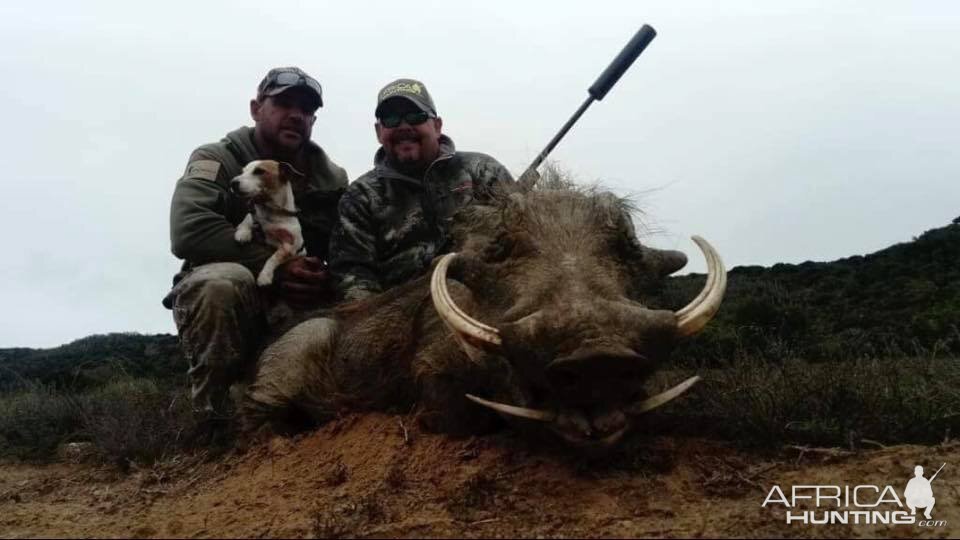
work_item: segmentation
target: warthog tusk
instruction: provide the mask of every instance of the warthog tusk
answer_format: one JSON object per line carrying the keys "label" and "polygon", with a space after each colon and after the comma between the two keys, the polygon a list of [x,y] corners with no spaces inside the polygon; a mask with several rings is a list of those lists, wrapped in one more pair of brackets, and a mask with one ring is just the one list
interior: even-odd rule
{"label": "warthog tusk", "polygon": [[626,413],[634,416],[643,414],[660,406],[680,396],[700,380],[700,376],[694,376],[689,378],[677,385],[663,392],[632,405],[626,409]]}
{"label": "warthog tusk", "polygon": [[497,346],[501,345],[501,339],[497,329],[474,319],[462,311],[455,303],[449,293],[446,283],[446,274],[449,266],[456,257],[456,253],[450,253],[441,257],[440,261],[435,268],[431,280],[431,295],[435,308],[443,321],[459,339],[462,336]]}
{"label": "warthog tusk", "polygon": [[708,242],[699,236],[692,236],[693,241],[700,247],[707,261],[708,273],[706,284],[698,296],[689,304],[676,312],[678,333],[681,336],[689,336],[701,331],[717,312],[724,296],[727,280],[726,272],[720,256]]}
{"label": "warthog tusk", "polygon": [[[688,390],[702,378],[694,376],[667,390],[628,407],[624,412],[633,416],[638,416],[661,406],[677,398]],[[489,408],[503,414],[544,422],[554,422],[558,416],[552,412],[509,405],[488,400],[469,394],[464,394],[467,398],[482,406]]]}
{"label": "warthog tusk", "polygon": [[503,414],[544,422],[552,422],[557,418],[554,413],[545,411],[514,406],[491,401],[469,394],[464,394],[467,398],[482,406],[492,409]]}

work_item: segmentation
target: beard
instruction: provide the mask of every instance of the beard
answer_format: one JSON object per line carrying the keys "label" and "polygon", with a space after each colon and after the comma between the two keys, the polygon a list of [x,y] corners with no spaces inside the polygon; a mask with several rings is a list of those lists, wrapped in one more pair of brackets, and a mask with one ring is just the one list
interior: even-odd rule
{"label": "beard", "polygon": [[[390,137],[391,149],[388,153],[388,162],[394,169],[401,173],[409,176],[418,177],[423,175],[435,156],[426,156],[424,153],[424,142],[422,137],[418,132],[405,130],[396,132]],[[398,147],[405,143],[415,143],[418,147],[415,153],[409,151],[403,152],[398,151]]]}

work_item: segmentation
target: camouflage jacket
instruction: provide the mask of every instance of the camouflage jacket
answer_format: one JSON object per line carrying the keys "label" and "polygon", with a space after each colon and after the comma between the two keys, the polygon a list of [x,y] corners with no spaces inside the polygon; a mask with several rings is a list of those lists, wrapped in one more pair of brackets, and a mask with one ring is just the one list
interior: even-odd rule
{"label": "camouflage jacket", "polygon": [[422,180],[401,174],[389,166],[382,147],[376,152],[373,169],[351,183],[339,204],[339,221],[332,234],[330,267],[339,280],[339,287],[345,299],[352,300],[362,298],[402,283],[416,276],[429,267],[431,260],[442,251],[445,241],[445,228],[449,219],[457,209],[475,199],[482,199],[498,181],[512,182],[513,178],[504,166],[490,156],[480,153],[456,151],[452,140],[445,136],[440,137],[441,156],[429,166]]}
{"label": "camouflage jacket", "polygon": [[[234,240],[235,227],[248,212],[247,204],[228,190],[230,180],[241,172],[243,166],[260,157],[253,140],[253,128],[243,127],[231,132],[221,142],[200,146],[191,155],[184,173],[177,183],[172,199],[170,215],[170,236],[173,255],[185,260],[183,270],[211,262],[237,262],[247,267],[256,275],[274,250],[261,242],[241,244]],[[330,233],[336,221],[337,202],[348,184],[346,172],[330,160],[320,147],[311,142],[308,149],[307,187],[294,187],[295,204],[300,211],[299,218],[308,255],[326,259]]]}

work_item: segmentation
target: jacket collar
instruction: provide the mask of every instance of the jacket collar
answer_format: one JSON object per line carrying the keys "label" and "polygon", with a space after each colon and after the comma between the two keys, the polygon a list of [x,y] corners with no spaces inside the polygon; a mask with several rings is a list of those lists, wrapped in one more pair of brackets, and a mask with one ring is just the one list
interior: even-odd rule
{"label": "jacket collar", "polygon": [[244,126],[230,132],[225,137],[226,141],[236,149],[236,153],[242,166],[249,162],[260,158],[254,142],[254,128]]}

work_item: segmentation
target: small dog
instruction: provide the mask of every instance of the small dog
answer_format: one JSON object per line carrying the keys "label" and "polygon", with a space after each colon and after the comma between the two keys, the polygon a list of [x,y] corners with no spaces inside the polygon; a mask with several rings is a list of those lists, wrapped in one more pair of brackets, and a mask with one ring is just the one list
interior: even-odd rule
{"label": "small dog", "polygon": [[251,211],[237,227],[234,237],[238,243],[247,243],[253,238],[254,221],[259,224],[263,232],[267,244],[278,249],[267,261],[256,280],[259,286],[268,286],[272,284],[275,271],[277,267],[300,253],[304,244],[300,223],[297,218],[298,212],[295,206],[291,183],[303,181],[305,177],[290,164],[271,160],[255,160],[246,165],[241,174],[231,180],[230,187],[232,192],[249,200],[252,207]]}

